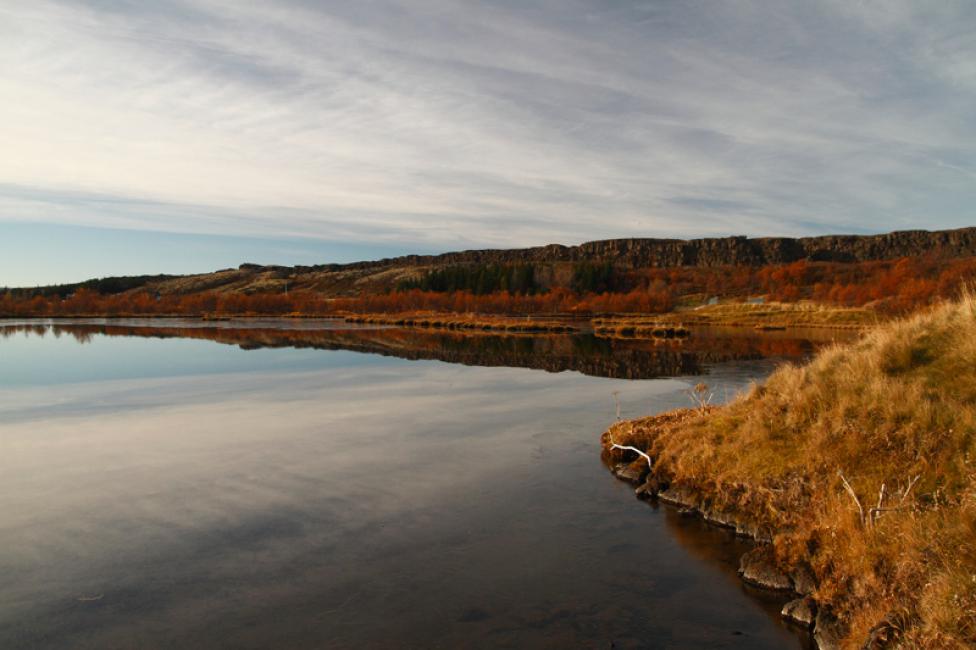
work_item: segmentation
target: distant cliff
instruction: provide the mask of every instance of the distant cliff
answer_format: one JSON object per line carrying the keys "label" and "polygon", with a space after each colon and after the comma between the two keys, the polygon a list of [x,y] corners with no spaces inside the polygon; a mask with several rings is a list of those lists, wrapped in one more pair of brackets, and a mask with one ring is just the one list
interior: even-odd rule
{"label": "distant cliff", "polygon": [[822,261],[873,261],[933,253],[953,257],[976,255],[976,226],[956,230],[938,231],[910,230],[877,235],[835,235],[800,238],[771,237],[763,238],[750,238],[743,236],[686,240],[637,238],[593,241],[576,246],[551,245],[521,249],[489,249],[447,253],[439,255],[413,255],[370,262],[314,267],[323,270],[349,270],[381,267],[500,263],[542,263],[604,260],[631,267],[648,267],[749,265],[753,266],[790,263],[803,259]]}

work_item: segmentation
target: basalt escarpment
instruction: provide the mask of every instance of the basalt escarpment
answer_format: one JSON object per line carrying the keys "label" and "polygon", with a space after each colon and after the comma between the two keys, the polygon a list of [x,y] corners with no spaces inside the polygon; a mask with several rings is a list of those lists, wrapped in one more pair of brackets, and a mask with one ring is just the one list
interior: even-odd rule
{"label": "basalt escarpment", "polygon": [[686,240],[672,239],[633,238],[592,241],[576,246],[551,245],[521,249],[497,249],[473,250],[435,255],[412,255],[369,262],[321,267],[327,270],[360,269],[379,266],[414,265],[503,264],[610,260],[623,266],[638,267],[716,266],[785,264],[804,259],[820,261],[873,261],[934,253],[949,256],[976,256],[976,227],[938,231],[911,230],[875,235],[835,235],[799,238],[777,237],[751,238],[743,236]]}

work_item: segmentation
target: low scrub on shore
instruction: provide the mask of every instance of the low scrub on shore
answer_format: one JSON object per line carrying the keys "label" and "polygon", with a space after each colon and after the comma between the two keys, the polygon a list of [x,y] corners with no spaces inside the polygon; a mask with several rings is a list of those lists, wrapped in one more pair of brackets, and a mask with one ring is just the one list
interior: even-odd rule
{"label": "low scrub on shore", "polygon": [[424,312],[412,312],[408,313],[383,315],[347,315],[344,320],[349,322],[398,326],[468,330],[483,330],[517,332],[569,332],[579,330],[576,325],[563,321],[532,318],[509,318],[489,315],[451,314]]}
{"label": "low scrub on shore", "polygon": [[604,337],[623,338],[679,339],[683,339],[691,335],[691,331],[685,327],[651,322],[633,322],[629,321],[597,320],[592,321],[594,334]]}
{"label": "low scrub on shore", "polygon": [[773,302],[761,304],[737,302],[703,306],[692,309],[686,309],[645,319],[621,317],[609,320],[604,324],[647,326],[652,324],[663,325],[712,325],[766,328],[805,327],[855,328],[877,324],[882,318],[881,314],[869,308],[843,307],[806,301],[790,303]]}
{"label": "low scrub on shore", "polygon": [[[530,262],[509,264],[481,263],[423,266],[366,266],[361,268],[260,266],[249,264],[208,274],[188,276],[143,276],[94,279],[79,283],[29,288],[0,288],[0,317],[156,316],[329,315],[343,312],[388,314],[417,311],[521,315],[667,314],[679,306],[696,306],[713,299],[742,302],[757,296],[784,303],[815,303],[836,308],[863,307],[851,310],[838,309],[828,320],[834,324],[851,317],[858,321],[904,314],[954,294],[963,283],[976,280],[976,257],[946,257],[932,253],[898,259],[860,262],[798,261],[790,264],[663,267],[619,264],[608,259],[540,264]],[[716,310],[696,312],[690,316],[718,324],[737,324],[741,314],[722,314],[722,304]],[[689,313],[683,310],[668,322]]]}
{"label": "low scrub on shore", "polygon": [[[711,512],[744,513],[771,539],[776,561],[787,572],[803,565],[817,579],[813,598],[840,621],[844,647],[862,647],[874,630],[874,639],[887,638],[894,646],[918,648],[961,648],[976,645],[976,298],[966,294],[961,300],[873,329],[856,343],[828,348],[806,365],[781,367],[763,384],[725,407],[702,408],[616,424],[603,436],[604,444],[634,445],[653,458],[652,480],[693,493]],[[616,460],[640,459],[630,452],[608,451]]]}

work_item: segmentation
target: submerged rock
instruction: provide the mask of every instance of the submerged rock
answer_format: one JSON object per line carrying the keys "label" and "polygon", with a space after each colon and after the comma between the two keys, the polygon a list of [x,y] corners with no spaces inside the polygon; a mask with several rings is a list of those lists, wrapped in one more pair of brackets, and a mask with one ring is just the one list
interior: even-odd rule
{"label": "submerged rock", "polygon": [[772,534],[768,529],[758,524],[754,521],[743,519],[736,522],[735,531],[738,536],[750,538],[762,543],[770,543],[772,540]]}
{"label": "submerged rock", "polygon": [[802,626],[808,629],[812,629],[814,625],[817,612],[816,603],[811,597],[805,597],[799,599],[793,600],[785,604],[781,612],[782,616],[791,622]]}
{"label": "submerged rock", "polygon": [[879,623],[872,628],[869,633],[868,639],[864,645],[862,650],[881,650],[890,646],[897,638],[899,632],[902,628],[899,624],[897,615],[892,611]]}
{"label": "submerged rock", "polygon": [[815,622],[814,631],[814,639],[819,650],[840,650],[841,646],[841,641],[844,636],[842,626],[836,618],[827,611],[818,611]]}
{"label": "submerged rock", "polygon": [[807,596],[813,593],[816,588],[816,580],[810,568],[805,565],[800,565],[794,569],[791,575],[794,590],[799,594],[803,596]]}
{"label": "submerged rock", "polygon": [[642,484],[635,490],[635,494],[640,498],[652,498],[657,496],[660,489],[660,483],[654,476],[648,476],[644,483]]}
{"label": "submerged rock", "polygon": [[734,513],[724,512],[713,509],[703,510],[703,516],[706,521],[714,525],[733,529],[737,528],[737,517]]}
{"label": "submerged rock", "polygon": [[746,582],[754,586],[772,590],[784,591],[792,590],[792,583],[789,577],[778,569],[775,564],[771,548],[767,546],[760,546],[744,554],[740,560],[739,575]]}
{"label": "submerged rock", "polygon": [[614,470],[615,477],[629,481],[633,483],[640,483],[644,477],[648,472],[648,468],[642,459],[639,463],[635,462],[631,463],[623,463],[616,466]]}
{"label": "submerged rock", "polygon": [[675,485],[671,485],[666,489],[658,493],[658,498],[666,503],[682,507],[697,509],[698,505],[698,499],[694,492],[687,486]]}
{"label": "submerged rock", "polygon": [[753,522],[746,520],[741,520],[736,523],[736,534],[742,537],[754,538],[758,532],[758,526]]}

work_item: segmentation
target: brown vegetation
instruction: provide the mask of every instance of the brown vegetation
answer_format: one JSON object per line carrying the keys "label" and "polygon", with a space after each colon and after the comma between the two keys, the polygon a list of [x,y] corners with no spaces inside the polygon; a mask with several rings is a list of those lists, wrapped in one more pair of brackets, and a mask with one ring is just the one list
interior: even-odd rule
{"label": "brown vegetation", "polygon": [[633,316],[600,317],[593,320],[594,326],[611,330],[625,327],[647,330],[680,326],[710,326],[747,327],[770,330],[792,327],[822,327],[836,329],[857,329],[878,324],[884,317],[876,311],[866,308],[840,307],[803,301],[794,303],[780,303],[776,302],[759,304],[736,302],[702,306],[691,309],[682,309],[666,314],[659,314],[647,317]]}
{"label": "brown vegetation", "polygon": [[[875,329],[854,344],[828,348],[807,365],[782,367],[762,386],[725,407],[682,411],[614,425],[603,437],[604,444],[634,445],[654,458],[653,480],[692,495],[712,513],[746,513],[756,529],[770,535],[775,558],[782,568],[806,566],[815,577],[814,600],[840,620],[845,647],[861,647],[872,630],[909,648],[961,648],[976,645],[976,298],[966,296],[960,300]],[[639,458],[614,450],[605,452],[616,459]]]}
{"label": "brown vegetation", "polygon": [[651,292],[636,290],[620,294],[577,294],[565,289],[555,289],[542,294],[523,295],[506,292],[478,295],[467,291],[445,292],[410,290],[348,298],[331,298],[309,291],[295,291],[288,293],[256,293],[252,294],[205,292],[183,295],[155,295],[142,291],[102,295],[86,289],[81,289],[64,299],[53,296],[16,296],[9,292],[0,297],[0,317],[177,315],[192,316],[246,316],[250,315],[329,316],[355,314],[395,314],[421,312],[434,312],[444,314],[495,314],[499,315],[580,314],[611,310],[642,312],[667,311],[671,306],[669,300]]}
{"label": "brown vegetation", "polygon": [[700,304],[707,297],[718,297],[744,299],[749,296],[764,295],[768,301],[790,303],[806,300],[821,304],[845,307],[856,307],[871,305],[874,310],[889,314],[902,314],[942,298],[947,298],[955,294],[963,283],[976,277],[976,258],[970,257],[950,259],[927,255],[890,260],[852,263],[800,261],[785,265],[754,267],[749,266],[656,268],[631,271],[628,284],[640,283],[645,286],[665,286],[676,298],[676,304]]}
{"label": "brown vegetation", "polygon": [[685,327],[659,323],[652,321],[639,321],[604,319],[594,319],[594,334],[603,337],[632,338],[675,339],[682,339],[691,335],[691,331]]}
{"label": "brown vegetation", "polygon": [[[312,271],[282,267],[261,267],[183,278],[115,278],[71,286],[8,290],[0,294],[0,317],[95,316],[243,316],[252,315],[329,316],[355,314],[396,314],[421,311],[447,314],[544,315],[668,314],[655,322],[615,324],[614,328],[656,324],[734,324],[775,327],[800,324],[836,326],[872,324],[876,318],[902,314],[952,295],[966,281],[976,279],[976,257],[948,259],[929,255],[892,260],[848,263],[801,261],[786,265],[646,268],[618,267],[609,262],[600,264],[559,262],[531,271],[531,290],[513,291],[395,289],[388,278],[378,283],[350,279],[340,286],[322,278],[354,271]],[[495,267],[476,267],[460,274],[463,280],[481,285]],[[409,268],[394,272],[383,267],[382,276],[411,277]],[[765,296],[767,305],[746,304],[748,296]],[[719,297],[722,304],[691,310],[712,298]]]}
{"label": "brown vegetation", "polygon": [[440,328],[445,329],[520,332],[567,332],[579,330],[578,326],[569,322],[552,320],[541,320],[527,317],[517,319],[513,318],[477,316],[469,314],[446,314],[426,312],[409,312],[399,314],[356,316],[344,317],[347,322],[414,327]]}
{"label": "brown vegetation", "polygon": [[475,365],[536,368],[551,372],[574,371],[589,375],[625,379],[646,379],[664,376],[686,376],[703,374],[708,366],[716,363],[773,356],[797,359],[808,358],[815,349],[831,343],[825,336],[812,339],[798,338],[789,333],[762,335],[739,331],[699,330],[693,338],[682,340],[598,339],[572,332],[539,334],[516,331],[392,327],[374,328],[336,323],[323,327],[300,324],[195,324],[179,319],[148,322],[129,322],[122,320],[94,323],[83,321],[44,323],[36,321],[0,325],[0,339],[22,334],[32,336],[71,336],[81,343],[87,343],[99,336],[110,336],[200,339],[252,349],[267,347],[283,347],[350,350],[413,359],[434,359],[451,363]]}

